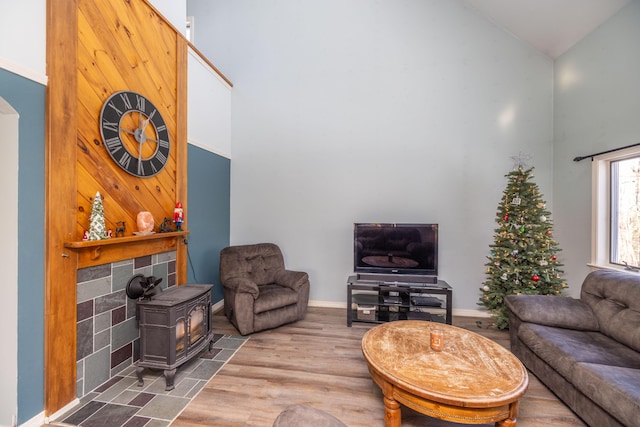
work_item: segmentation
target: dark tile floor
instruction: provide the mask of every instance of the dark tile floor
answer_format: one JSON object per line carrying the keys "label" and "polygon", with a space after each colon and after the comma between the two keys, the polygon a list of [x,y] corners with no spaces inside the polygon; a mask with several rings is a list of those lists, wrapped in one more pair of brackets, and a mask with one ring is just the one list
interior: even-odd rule
{"label": "dark tile floor", "polygon": [[221,367],[229,360],[248,338],[247,337],[215,334],[211,352],[204,351],[200,356],[188,362],[177,369],[174,382],[175,388],[170,391],[165,391],[165,380],[162,370],[145,369],[143,373],[144,383],[142,387],[138,386],[134,365],[128,368],[92,392],[82,398],[79,405],[52,422],[51,425],[94,427],[166,427],[172,422]]}

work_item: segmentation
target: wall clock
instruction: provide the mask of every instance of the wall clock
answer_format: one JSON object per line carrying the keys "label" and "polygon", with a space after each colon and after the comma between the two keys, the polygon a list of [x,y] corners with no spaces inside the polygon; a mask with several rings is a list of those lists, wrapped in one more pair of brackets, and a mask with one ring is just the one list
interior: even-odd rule
{"label": "wall clock", "polygon": [[100,115],[100,129],[102,140],[109,155],[120,168],[132,175],[139,177],[150,177],[159,173],[167,163],[170,151],[170,144],[169,135],[166,124],[161,114],[147,98],[135,92],[127,91],[120,91],[111,95],[103,104]]}

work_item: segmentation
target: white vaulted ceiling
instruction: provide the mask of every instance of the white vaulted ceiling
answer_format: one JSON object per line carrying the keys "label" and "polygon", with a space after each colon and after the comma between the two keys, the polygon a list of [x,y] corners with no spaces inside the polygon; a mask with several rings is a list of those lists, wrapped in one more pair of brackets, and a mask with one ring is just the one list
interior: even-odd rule
{"label": "white vaulted ceiling", "polygon": [[467,4],[476,9],[496,24],[520,39],[528,43],[541,52],[555,59],[612,16],[631,1],[638,0],[463,0]]}

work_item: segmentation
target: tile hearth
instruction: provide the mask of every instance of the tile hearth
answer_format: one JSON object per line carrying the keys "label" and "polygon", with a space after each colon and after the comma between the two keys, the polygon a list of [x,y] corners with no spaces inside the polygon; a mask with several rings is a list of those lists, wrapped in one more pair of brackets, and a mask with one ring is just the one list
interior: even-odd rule
{"label": "tile hearth", "polygon": [[52,422],[50,426],[113,427],[167,427],[182,411],[206,384],[249,338],[241,336],[214,334],[214,341],[211,352],[206,351],[177,369],[174,390],[165,391],[165,379],[161,370],[145,369],[143,373],[144,383],[143,387],[138,386],[134,366],[130,366],[114,377],[82,398],[79,405]]}

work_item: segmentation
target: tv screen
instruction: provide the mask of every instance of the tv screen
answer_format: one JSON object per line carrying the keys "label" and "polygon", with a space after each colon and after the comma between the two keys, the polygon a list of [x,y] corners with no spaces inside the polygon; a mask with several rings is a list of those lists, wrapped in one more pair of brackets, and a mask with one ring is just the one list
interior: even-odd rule
{"label": "tv screen", "polygon": [[385,275],[408,275],[437,277],[438,271],[438,224],[409,224],[387,223],[354,223],[354,269],[356,273],[365,273]]}

